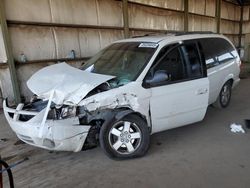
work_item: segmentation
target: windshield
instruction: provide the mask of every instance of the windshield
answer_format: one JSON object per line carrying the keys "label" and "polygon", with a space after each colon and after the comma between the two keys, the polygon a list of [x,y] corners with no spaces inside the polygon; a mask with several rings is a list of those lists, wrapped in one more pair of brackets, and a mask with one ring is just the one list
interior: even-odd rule
{"label": "windshield", "polygon": [[95,73],[115,76],[118,81],[124,80],[122,81],[127,82],[133,81],[137,78],[148,62],[154,53],[158,45],[157,43],[152,43],[128,42],[124,43],[115,43],[104,49],[98,53],[85,63],[82,69]]}

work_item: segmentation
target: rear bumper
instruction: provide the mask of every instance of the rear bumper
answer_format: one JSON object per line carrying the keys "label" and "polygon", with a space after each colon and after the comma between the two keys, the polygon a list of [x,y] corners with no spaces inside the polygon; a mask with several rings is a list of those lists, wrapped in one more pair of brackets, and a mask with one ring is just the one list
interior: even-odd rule
{"label": "rear bumper", "polygon": [[[4,113],[7,120],[12,130],[16,133],[17,137],[26,143],[31,145],[50,150],[63,151],[72,151],[76,152],[81,150],[87,136],[90,126],[88,125],[80,125],[78,117],[71,118],[59,120],[47,120],[47,119],[46,108],[39,112],[34,112],[26,111],[22,110],[23,104],[19,104],[16,109],[9,108],[6,104],[6,101],[3,102]],[[20,113],[21,114],[34,116],[29,120],[24,122],[19,120]],[[43,119],[46,119],[44,122],[43,123]],[[10,116],[11,113],[14,116]]]}

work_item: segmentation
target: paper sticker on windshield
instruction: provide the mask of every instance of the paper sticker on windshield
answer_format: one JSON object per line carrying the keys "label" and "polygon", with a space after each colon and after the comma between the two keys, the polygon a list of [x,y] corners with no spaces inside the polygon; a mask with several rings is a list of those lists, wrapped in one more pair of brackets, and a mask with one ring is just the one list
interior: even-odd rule
{"label": "paper sticker on windshield", "polygon": [[156,43],[141,43],[139,46],[139,48],[157,48],[158,46],[158,44]]}

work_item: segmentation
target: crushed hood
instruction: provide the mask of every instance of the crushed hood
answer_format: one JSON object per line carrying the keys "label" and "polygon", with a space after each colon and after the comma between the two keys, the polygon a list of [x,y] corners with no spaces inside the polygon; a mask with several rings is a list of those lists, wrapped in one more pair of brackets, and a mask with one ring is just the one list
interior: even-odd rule
{"label": "crushed hood", "polygon": [[61,63],[53,65],[44,68],[40,70],[33,75],[31,77],[27,82],[27,86],[33,93],[42,98],[48,99],[53,91],[52,101],[57,104],[69,103],[72,104],[77,104],[92,90],[99,85],[115,77],[114,76],[104,75],[93,73],[75,68],[65,63]]}

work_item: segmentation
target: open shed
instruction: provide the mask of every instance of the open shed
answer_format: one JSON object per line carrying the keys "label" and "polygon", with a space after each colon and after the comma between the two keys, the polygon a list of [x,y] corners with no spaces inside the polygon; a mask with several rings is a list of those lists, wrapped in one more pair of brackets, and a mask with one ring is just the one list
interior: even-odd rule
{"label": "open shed", "polygon": [[[249,61],[250,29],[250,5],[248,1],[203,0],[122,0],[75,0],[71,1],[65,0],[43,0],[39,1],[29,0],[1,0],[1,15],[0,52],[0,96],[4,98],[8,97],[10,101],[20,102],[21,98],[26,101],[32,95],[26,85],[27,79],[35,72],[45,66],[65,61],[74,66],[79,67],[84,61],[115,40],[152,33],[162,33],[172,31],[210,31],[223,34],[229,38],[242,55],[242,60]],[[74,55],[74,59],[70,55],[73,49]]]}

